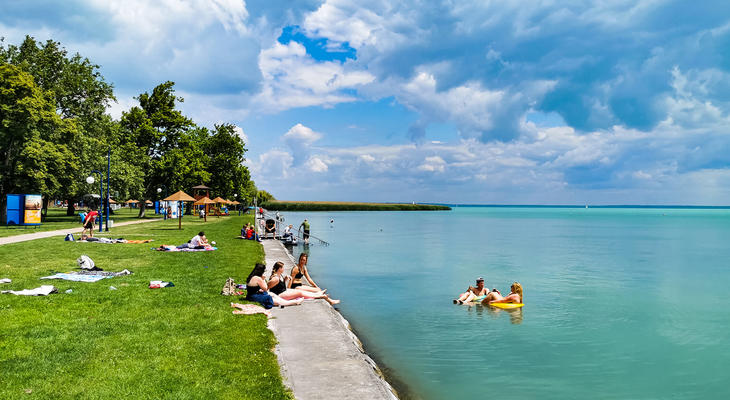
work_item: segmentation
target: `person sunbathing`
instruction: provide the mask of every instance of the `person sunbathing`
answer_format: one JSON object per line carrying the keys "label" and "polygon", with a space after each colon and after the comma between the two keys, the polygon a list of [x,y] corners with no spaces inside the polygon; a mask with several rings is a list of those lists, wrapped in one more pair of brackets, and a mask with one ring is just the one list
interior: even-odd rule
{"label": "person sunbathing", "polygon": [[482,301],[482,305],[488,305],[494,303],[523,303],[523,290],[521,284],[515,281],[510,287],[511,291],[508,295],[503,297],[498,291],[493,291],[487,294],[487,295]]}
{"label": "person sunbathing", "polygon": [[[300,253],[298,264],[292,268],[291,273],[292,279],[288,281],[288,287],[292,289],[296,289],[314,292],[323,291],[321,292],[327,291],[319,288],[318,286],[309,275],[307,267],[308,257],[307,253]],[[328,298],[328,302],[333,305],[339,303],[341,300],[333,300]],[[311,286],[302,285],[302,278],[305,278]]]}
{"label": "person sunbathing", "polygon": [[269,292],[267,284],[263,277],[265,270],[265,264],[256,264],[254,268],[247,278],[246,289],[246,300],[260,303],[264,308],[269,309],[275,306],[281,306],[300,305],[304,299],[303,298],[296,300],[286,300],[271,292]]}
{"label": "person sunbathing", "polygon": [[480,276],[476,281],[476,287],[470,285],[465,292],[461,294],[458,298],[453,300],[453,304],[462,304],[470,302],[477,298],[477,297],[486,295],[489,291],[484,285],[484,279]]}
{"label": "person sunbathing", "polygon": [[285,300],[291,300],[299,298],[312,299],[324,299],[331,304],[335,304],[325,293],[326,290],[322,291],[314,292],[297,289],[286,288],[286,282],[292,278],[288,276],[283,276],[284,268],[284,263],[279,261],[275,263],[272,269],[272,273],[268,281],[268,285],[269,291],[277,295]]}

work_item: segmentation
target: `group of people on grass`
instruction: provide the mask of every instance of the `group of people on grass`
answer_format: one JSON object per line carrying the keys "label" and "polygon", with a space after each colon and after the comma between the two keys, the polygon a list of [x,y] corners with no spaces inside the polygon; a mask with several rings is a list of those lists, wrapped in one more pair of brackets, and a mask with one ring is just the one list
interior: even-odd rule
{"label": "group of people on grass", "polygon": [[489,290],[484,284],[484,279],[480,277],[476,281],[476,286],[469,286],[465,292],[461,294],[458,298],[453,300],[453,304],[461,304],[473,302],[475,300],[480,301],[483,305],[487,305],[495,303],[514,303],[523,304],[523,290],[521,284],[515,281],[510,287],[510,293],[506,296],[504,296],[496,289]]}
{"label": "group of people on grass", "polygon": [[164,244],[159,246],[158,250],[174,250],[175,248],[180,249],[208,250],[214,249],[215,242],[209,242],[205,235],[204,231],[200,231],[199,233],[186,243],[177,246]]}
{"label": "group of people on grass", "polygon": [[[320,288],[309,275],[307,268],[308,257],[306,253],[301,253],[298,262],[292,269],[289,275],[285,275],[283,262],[279,261],[274,264],[270,275],[267,280],[264,276],[266,268],[266,264],[257,264],[246,280],[246,300],[257,302],[267,309],[277,306],[282,307],[301,304],[305,299],[323,299],[332,305],[337,304],[341,301],[332,299],[325,293],[327,289]],[[307,280],[308,285],[303,284],[303,279]]]}
{"label": "group of people on grass", "polygon": [[255,240],[260,241],[260,238],[256,231],[254,225],[250,223],[247,223],[242,227],[241,232],[241,238],[249,240]]}

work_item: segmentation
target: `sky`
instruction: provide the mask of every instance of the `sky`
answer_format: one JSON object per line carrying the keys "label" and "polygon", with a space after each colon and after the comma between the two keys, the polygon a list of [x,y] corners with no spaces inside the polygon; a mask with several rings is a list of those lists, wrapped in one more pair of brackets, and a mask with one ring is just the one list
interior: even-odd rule
{"label": "sky", "polygon": [[52,39],[98,64],[106,81],[114,85],[117,101],[108,111],[116,118],[137,103],[134,97],[168,80],[174,81],[177,94],[186,100],[179,107],[199,124],[235,123],[248,149],[246,162],[258,187],[283,200],[422,202],[489,204],[643,204],[730,205],[730,5],[725,1],[616,0],[612,1],[489,0],[427,1],[140,0],[111,1],[105,0],[0,0],[0,34],[8,44],[19,44],[27,34],[41,41]]}

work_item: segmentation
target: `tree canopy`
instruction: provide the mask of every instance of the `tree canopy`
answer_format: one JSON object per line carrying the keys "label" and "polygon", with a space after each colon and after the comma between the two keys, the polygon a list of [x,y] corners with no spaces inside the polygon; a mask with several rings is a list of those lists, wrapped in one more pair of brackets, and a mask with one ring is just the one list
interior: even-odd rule
{"label": "tree canopy", "polygon": [[78,54],[69,55],[60,43],[50,40],[40,43],[28,35],[20,45],[7,45],[0,38],[0,154],[2,165],[0,172],[0,202],[4,221],[6,195],[10,193],[42,193],[45,199],[69,199],[71,203],[93,189],[84,181],[93,169],[104,171],[107,165],[106,157],[110,152],[110,193],[114,198],[159,199],[158,189],[164,185],[170,193],[204,183],[211,187],[217,196],[252,200],[258,191],[244,164],[246,148],[234,125],[227,123],[216,124],[212,129],[198,125],[176,107],[184,99],[175,95],[174,82],[167,81],[136,97],[139,104],[124,112],[119,120],[114,120],[107,112],[107,108],[115,99],[112,85],[106,81],[99,71],[99,66]]}

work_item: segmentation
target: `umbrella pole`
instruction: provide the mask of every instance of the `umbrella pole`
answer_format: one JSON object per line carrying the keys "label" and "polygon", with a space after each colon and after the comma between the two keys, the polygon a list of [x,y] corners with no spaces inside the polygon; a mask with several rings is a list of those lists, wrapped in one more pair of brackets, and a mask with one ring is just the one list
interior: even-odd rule
{"label": "umbrella pole", "polygon": [[180,202],[178,202],[178,212],[179,226],[179,230],[181,230],[182,208],[181,210]]}

